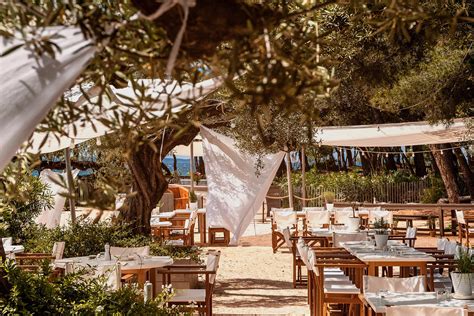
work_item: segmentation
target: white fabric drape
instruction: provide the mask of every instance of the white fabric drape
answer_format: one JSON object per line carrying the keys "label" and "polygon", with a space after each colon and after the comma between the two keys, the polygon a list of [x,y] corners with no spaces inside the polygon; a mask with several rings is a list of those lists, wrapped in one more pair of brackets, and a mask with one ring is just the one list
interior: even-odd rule
{"label": "white fabric drape", "polygon": [[[96,112],[90,121],[65,127],[67,136],[63,136],[58,139],[53,135],[48,135],[45,133],[34,133],[30,141],[31,145],[26,151],[36,153],[45,153],[54,152],[86,141],[95,138],[105,135],[112,132],[111,128],[101,123],[101,119],[110,120],[114,120],[116,110],[122,115],[130,115],[135,118],[142,114],[134,107],[126,106],[139,99],[146,100],[150,100],[142,105],[149,117],[157,119],[164,117],[169,109],[171,113],[177,113],[190,106],[192,101],[198,100],[204,97],[219,87],[224,82],[219,78],[213,78],[195,84],[187,83],[180,84],[176,81],[168,81],[145,79],[140,79],[135,83],[129,82],[127,87],[118,89],[112,86],[109,87],[109,94],[103,96],[100,112],[96,108],[92,107]],[[83,96],[75,97],[75,108],[91,106],[88,100]],[[95,103],[98,99],[99,89],[93,88],[88,91],[88,99]],[[136,89],[137,84],[146,89]],[[42,147],[40,146],[46,136],[47,138]]]}
{"label": "white fabric drape", "polygon": [[[54,58],[45,53],[41,56],[37,55],[29,45],[23,46],[0,58],[0,85],[2,93],[0,100],[0,169],[1,171],[15,154],[22,143],[27,140],[37,125],[41,121],[63,93],[74,81],[94,55],[96,49],[91,40],[85,40],[79,28],[73,27],[47,27],[39,36],[49,36],[51,41],[61,48]],[[0,37],[0,54],[24,42],[21,39]]]}
{"label": "white fabric drape", "polygon": [[391,124],[369,125],[321,127],[315,135],[315,140],[320,141],[322,145],[343,146],[378,147],[388,147],[412,145],[418,145],[448,143],[458,142],[463,140],[467,133],[467,128],[464,119],[455,119],[453,124],[447,127],[442,124],[431,125],[426,121]]}
{"label": "white fabric drape", "polygon": [[[62,183],[66,184],[66,172],[58,173],[53,171],[49,169],[46,169],[40,172],[40,181],[48,186],[49,191],[50,190],[53,200],[52,207],[48,209],[43,210],[38,216],[35,220],[36,223],[45,225],[48,228],[53,228],[57,227],[60,223],[61,215],[67,198],[60,194],[67,194],[68,190],[65,186],[59,185]],[[72,171],[73,179],[76,178],[80,171],[76,169]]]}
{"label": "white fabric drape", "polygon": [[264,166],[257,177],[255,166],[258,157],[240,151],[236,146],[234,140],[201,126],[201,135],[203,139],[204,158],[208,188],[208,193],[206,207],[207,226],[223,227],[229,230],[232,234],[231,244],[236,244],[250,223],[261,206],[263,201],[284,156],[283,152],[267,155],[262,158]]}

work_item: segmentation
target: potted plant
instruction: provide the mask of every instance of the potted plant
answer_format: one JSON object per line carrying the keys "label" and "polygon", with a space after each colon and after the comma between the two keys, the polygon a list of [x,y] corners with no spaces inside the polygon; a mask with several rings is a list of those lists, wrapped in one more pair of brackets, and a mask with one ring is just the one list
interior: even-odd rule
{"label": "potted plant", "polygon": [[335,194],[336,193],[327,191],[327,192],[322,193],[325,200],[326,208],[328,211],[332,211],[334,207],[335,195]]}
{"label": "potted plant", "polygon": [[381,218],[374,220],[375,236],[376,249],[383,249],[387,246],[388,238],[388,224],[382,217]]}
{"label": "potted plant", "polygon": [[358,231],[360,226],[360,220],[359,216],[356,216],[355,208],[355,204],[353,204],[352,207],[353,216],[348,218],[348,231]]}
{"label": "potted plant", "polygon": [[189,208],[190,210],[194,210],[198,209],[198,198],[195,192],[194,191],[190,191],[189,198],[190,203],[189,204]]}
{"label": "potted plant", "polygon": [[474,268],[473,261],[473,257],[470,255],[468,250],[465,250],[461,247],[459,247],[458,252],[458,257],[459,258],[455,259],[456,265],[456,271],[451,272],[451,276],[453,287],[455,294],[455,298],[472,298],[472,292],[471,281],[473,277],[472,273]]}

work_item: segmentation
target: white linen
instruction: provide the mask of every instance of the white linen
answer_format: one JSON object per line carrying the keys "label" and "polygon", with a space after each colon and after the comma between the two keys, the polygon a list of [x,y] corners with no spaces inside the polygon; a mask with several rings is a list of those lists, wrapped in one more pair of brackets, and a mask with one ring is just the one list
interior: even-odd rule
{"label": "white linen", "polygon": [[372,147],[389,147],[411,145],[435,144],[460,142],[467,133],[468,129],[463,119],[455,119],[452,125],[448,127],[442,124],[431,125],[426,121],[389,124],[324,127],[319,128],[314,137],[316,141],[321,142],[322,145]]}
{"label": "white linen", "polygon": [[[66,184],[66,173],[64,172],[58,173],[54,172],[50,169],[45,169],[41,171],[39,179],[43,183],[47,185],[53,199],[52,207],[42,211],[34,221],[38,224],[42,224],[46,226],[46,228],[54,228],[61,224],[61,215],[66,201],[66,197],[62,195],[68,193],[68,189],[64,186],[60,185],[62,183]],[[76,178],[80,171],[76,169],[72,171],[73,179]]]}
{"label": "white linen", "polygon": [[237,147],[234,140],[201,126],[201,135],[203,139],[204,158],[208,187],[208,193],[206,206],[207,220],[207,226],[223,227],[229,230],[232,234],[231,244],[235,245],[260,208],[281,162],[285,154],[281,152],[260,157],[264,167],[259,170],[259,175],[256,174],[255,165],[258,157],[240,151]]}
{"label": "white linen", "polygon": [[380,290],[385,290],[391,292],[425,292],[425,276],[417,276],[405,278],[382,277],[370,276],[363,276],[364,292],[376,293]]}
{"label": "white linen", "polygon": [[[0,100],[0,164],[0,172],[15,154],[23,142],[27,140],[37,125],[46,115],[66,89],[72,84],[85,67],[96,51],[96,47],[90,39],[85,39],[79,27],[71,27],[58,26],[45,28],[37,37],[49,36],[52,42],[59,46],[61,51],[57,51],[54,59],[46,53],[39,57],[30,45],[23,46],[5,56],[0,58],[0,86],[2,90],[2,96]],[[0,53],[25,42],[19,38],[10,38],[0,37]]]}
{"label": "white linen", "polygon": [[468,311],[461,307],[450,307],[428,306],[413,305],[411,306],[397,306],[387,307],[386,316],[406,316],[410,315],[425,316],[468,316]]}
{"label": "white linen", "polygon": [[111,246],[110,249],[110,253],[113,259],[114,258],[125,258],[129,256],[132,256],[137,255],[142,257],[144,256],[148,256],[150,252],[150,248],[149,246],[137,247],[117,247]]}
{"label": "white linen", "polygon": [[360,241],[366,241],[367,239],[367,233],[365,232],[345,233],[338,233],[334,232],[333,235],[333,246],[336,247],[342,247],[341,243],[347,242]]}

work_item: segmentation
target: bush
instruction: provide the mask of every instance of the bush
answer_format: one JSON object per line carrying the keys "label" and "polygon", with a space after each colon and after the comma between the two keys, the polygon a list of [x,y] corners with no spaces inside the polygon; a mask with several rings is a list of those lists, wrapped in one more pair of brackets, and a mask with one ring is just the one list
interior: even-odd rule
{"label": "bush", "polygon": [[421,202],[424,203],[437,203],[439,199],[446,195],[445,193],[445,189],[443,181],[440,178],[436,177],[430,177],[431,185],[431,187],[423,190],[423,193],[421,197]]}
{"label": "bush", "polygon": [[0,208],[1,212],[0,221],[0,232],[1,236],[9,236],[13,237],[14,241],[21,240],[25,238],[24,234],[30,230],[35,224],[34,219],[45,209],[51,207],[52,199],[51,193],[47,185],[43,184],[39,178],[27,174],[21,175],[16,184],[17,195],[11,196],[4,195],[0,197]]}
{"label": "bush", "polygon": [[65,241],[64,257],[73,257],[97,254],[104,251],[104,245],[108,242],[111,246],[132,247],[136,247],[149,245],[151,254],[163,256],[167,255],[176,258],[189,258],[199,261],[199,248],[195,247],[176,247],[164,245],[160,242],[155,241],[149,236],[134,234],[129,226],[125,225],[118,225],[106,222],[93,223],[87,220],[81,220],[75,224],[71,224],[67,227],[59,227],[52,229],[48,229],[43,226],[35,226],[30,229],[22,242],[27,252],[50,252],[55,241]]}
{"label": "bush", "polygon": [[105,281],[101,278],[84,279],[81,273],[67,275],[51,281],[48,275],[24,272],[17,268],[12,261],[7,261],[4,265],[6,276],[12,287],[8,294],[0,297],[0,313],[4,315],[89,315],[183,315],[179,309],[166,307],[166,303],[169,298],[169,294],[164,292],[152,301],[144,303],[142,294],[135,288],[128,286],[114,292],[105,291]]}

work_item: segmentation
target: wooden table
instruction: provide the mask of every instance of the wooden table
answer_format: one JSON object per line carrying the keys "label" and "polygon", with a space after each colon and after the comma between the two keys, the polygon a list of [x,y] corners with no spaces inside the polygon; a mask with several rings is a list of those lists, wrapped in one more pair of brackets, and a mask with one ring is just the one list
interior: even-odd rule
{"label": "wooden table", "polygon": [[122,264],[120,266],[122,274],[137,274],[137,281],[141,290],[148,279],[153,285],[153,290],[154,294],[157,293],[156,285],[156,269],[171,265],[173,264],[173,259],[168,256],[152,256],[138,257],[137,255],[135,260],[113,260],[107,261],[101,258],[86,256],[76,257],[60,259],[54,261],[54,265],[58,268],[65,269],[67,263],[72,263],[76,266],[79,266],[87,268],[92,268],[104,265],[108,265],[118,263]]}
{"label": "wooden table", "polygon": [[420,293],[386,293],[383,299],[375,293],[365,293],[360,296],[365,300],[370,308],[369,315],[373,313],[383,315],[386,313],[387,305],[391,306],[408,305],[432,306],[445,307],[463,307],[468,310],[469,314],[474,313],[474,300],[459,300],[451,298],[447,300],[437,301],[435,292],[424,292]]}
{"label": "wooden table", "polygon": [[399,246],[399,251],[403,251],[403,254],[396,252],[392,252],[377,250],[367,242],[346,242],[341,244],[345,249],[360,260],[368,265],[367,275],[372,276],[378,276],[378,267],[414,267],[419,268],[419,274],[425,277],[425,286],[427,289],[427,266],[428,262],[436,262],[435,258],[427,254],[406,246],[397,241],[393,241],[388,244],[391,247]]}

